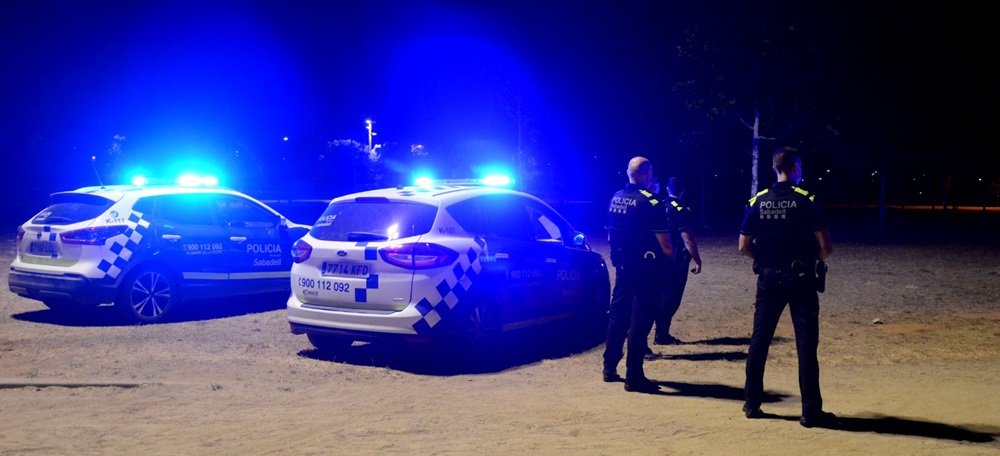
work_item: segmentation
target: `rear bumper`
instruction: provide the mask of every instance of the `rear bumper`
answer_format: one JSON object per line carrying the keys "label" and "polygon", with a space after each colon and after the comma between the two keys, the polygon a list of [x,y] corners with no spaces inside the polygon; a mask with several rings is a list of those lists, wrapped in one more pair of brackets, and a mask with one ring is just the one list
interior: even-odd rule
{"label": "rear bumper", "polygon": [[349,340],[368,342],[414,344],[432,344],[442,342],[444,338],[407,334],[383,333],[346,329],[316,326],[290,322],[290,332],[297,335],[306,334],[333,336],[344,339]]}
{"label": "rear bumper", "polygon": [[8,285],[10,291],[24,297],[41,301],[61,301],[78,303],[82,305],[109,303],[113,301],[115,296],[115,288],[113,283],[106,283],[77,275],[54,275],[20,271],[13,269],[9,270]]}
{"label": "rear bumper", "polygon": [[437,320],[434,326],[430,327],[423,315],[411,305],[400,311],[361,311],[303,303],[292,293],[287,302],[288,320],[292,334],[310,334],[334,336],[360,341],[379,342],[427,343],[447,338],[455,326]]}

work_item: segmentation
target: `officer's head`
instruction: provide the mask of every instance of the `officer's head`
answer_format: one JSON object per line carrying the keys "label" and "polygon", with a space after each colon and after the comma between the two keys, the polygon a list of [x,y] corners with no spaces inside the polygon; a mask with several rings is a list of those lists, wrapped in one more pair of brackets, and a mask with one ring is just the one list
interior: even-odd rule
{"label": "officer's head", "polygon": [[636,156],[629,161],[627,172],[630,183],[638,185],[644,189],[648,187],[648,185],[652,178],[652,164],[647,158],[640,156]]}
{"label": "officer's head", "polygon": [[802,178],[802,169],[801,156],[797,148],[791,147],[783,147],[776,150],[773,156],[773,168],[777,176],[779,182],[790,181],[794,184],[798,184]]}
{"label": "officer's head", "polygon": [[682,181],[678,177],[674,176],[669,178],[667,187],[670,195],[676,197],[682,197],[685,190],[685,187]]}

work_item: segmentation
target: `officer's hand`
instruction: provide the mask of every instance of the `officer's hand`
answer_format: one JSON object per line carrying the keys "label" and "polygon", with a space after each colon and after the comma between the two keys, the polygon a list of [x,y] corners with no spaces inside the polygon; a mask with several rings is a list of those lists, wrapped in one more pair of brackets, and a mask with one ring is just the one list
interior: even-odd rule
{"label": "officer's hand", "polygon": [[694,274],[699,274],[702,270],[702,265],[700,262],[696,262],[698,263],[695,263],[695,267],[691,269],[691,272]]}

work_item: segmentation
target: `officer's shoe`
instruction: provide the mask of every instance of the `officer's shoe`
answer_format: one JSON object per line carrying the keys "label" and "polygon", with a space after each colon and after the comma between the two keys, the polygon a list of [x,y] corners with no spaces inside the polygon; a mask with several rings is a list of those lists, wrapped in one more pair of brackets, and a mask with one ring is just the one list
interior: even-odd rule
{"label": "officer's shoe", "polygon": [[660,391],[659,385],[655,382],[645,377],[636,377],[630,378],[626,377],[624,384],[624,389],[629,392],[654,393]]}
{"label": "officer's shoe", "polygon": [[644,354],[644,360],[649,361],[655,360],[660,358],[660,355],[654,352],[648,347],[646,347],[646,350]]}
{"label": "officer's shoe", "polygon": [[669,334],[663,336],[656,336],[654,339],[654,345],[680,345],[684,343],[682,341]]}
{"label": "officer's shoe", "polygon": [[603,381],[609,383],[614,382],[618,382],[623,380],[621,376],[618,375],[616,371],[607,369],[603,369]]}
{"label": "officer's shoe", "polygon": [[743,411],[747,419],[757,419],[764,418],[766,415],[760,408],[755,406],[754,407],[747,405],[743,405]]}
{"label": "officer's shoe", "polygon": [[838,420],[835,414],[828,412],[821,411],[817,413],[802,416],[799,421],[802,426],[807,428],[820,427],[828,428],[836,426],[838,422]]}

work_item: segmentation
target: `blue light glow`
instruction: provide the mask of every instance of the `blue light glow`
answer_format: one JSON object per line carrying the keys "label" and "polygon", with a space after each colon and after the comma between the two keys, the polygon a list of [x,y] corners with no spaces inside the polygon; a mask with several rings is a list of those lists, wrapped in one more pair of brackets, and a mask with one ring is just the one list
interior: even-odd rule
{"label": "blue light glow", "polygon": [[433,186],[435,181],[431,178],[426,176],[422,176],[414,179],[414,185],[420,187],[425,188],[429,188]]}
{"label": "blue light glow", "polygon": [[182,186],[214,186],[218,184],[218,180],[213,176],[201,176],[194,174],[185,174],[177,179],[177,183]]}
{"label": "blue light glow", "polygon": [[478,180],[485,185],[492,186],[505,187],[513,184],[513,180],[507,176],[503,175],[489,175]]}

